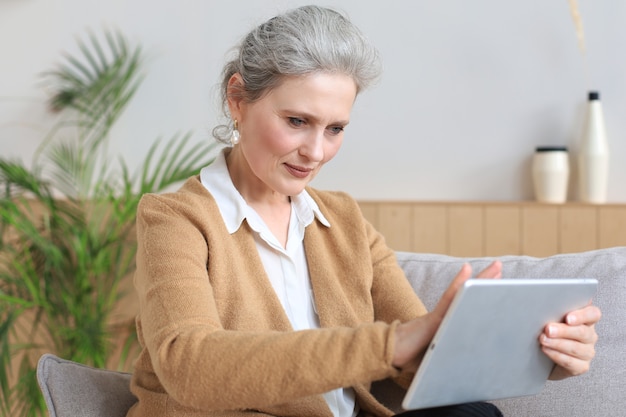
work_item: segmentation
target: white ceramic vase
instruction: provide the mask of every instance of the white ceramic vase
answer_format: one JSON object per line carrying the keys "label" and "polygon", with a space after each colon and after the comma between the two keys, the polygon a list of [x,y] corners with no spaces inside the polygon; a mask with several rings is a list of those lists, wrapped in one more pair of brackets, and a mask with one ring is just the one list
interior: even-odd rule
{"label": "white ceramic vase", "polygon": [[567,200],[567,196],[569,177],[570,172],[569,167],[569,155],[566,147],[537,147],[533,156],[532,167],[532,174],[536,200],[545,203],[563,203]]}
{"label": "white ceramic vase", "polygon": [[598,204],[605,203],[607,198],[609,160],[609,148],[605,128],[604,117],[600,97],[598,92],[593,91],[589,92],[588,101],[587,117],[584,128],[581,140],[578,158],[578,173],[579,199],[584,202]]}

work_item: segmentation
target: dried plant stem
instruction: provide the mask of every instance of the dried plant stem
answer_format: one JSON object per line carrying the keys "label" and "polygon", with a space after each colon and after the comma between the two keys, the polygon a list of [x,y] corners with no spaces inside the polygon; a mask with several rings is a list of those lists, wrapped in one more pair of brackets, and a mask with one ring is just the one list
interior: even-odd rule
{"label": "dried plant stem", "polygon": [[582,54],[583,62],[583,69],[586,86],[587,90],[591,90],[591,77],[586,56],[586,51],[584,34],[582,22],[578,7],[577,0],[568,0],[570,10],[573,20],[575,27],[578,43],[579,48]]}
{"label": "dried plant stem", "polygon": [[579,47],[582,53],[585,54],[585,42],[582,21],[579,11],[577,1],[575,0],[568,0],[571,13],[574,23],[577,36],[578,42]]}

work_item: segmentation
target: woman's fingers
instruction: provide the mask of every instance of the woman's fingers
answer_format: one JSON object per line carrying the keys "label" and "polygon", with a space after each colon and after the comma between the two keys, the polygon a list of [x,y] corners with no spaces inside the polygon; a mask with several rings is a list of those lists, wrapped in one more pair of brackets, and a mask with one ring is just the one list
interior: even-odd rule
{"label": "woman's fingers", "polygon": [[592,325],[597,323],[601,318],[602,314],[600,309],[596,306],[589,304],[589,305],[581,309],[570,312],[566,316],[565,322],[571,326],[583,324],[586,325]]}
{"label": "woman's fingers", "polygon": [[498,260],[495,260],[487,267],[478,274],[476,278],[501,278],[502,274],[502,262]]}
{"label": "woman's fingers", "polygon": [[451,303],[459,289],[467,280],[471,278],[472,269],[469,263],[464,263],[459,271],[442,296],[433,312],[442,318],[447,311]]}
{"label": "woman's fingers", "polygon": [[424,351],[432,339],[440,324],[456,293],[466,280],[470,278],[472,270],[470,265],[466,263],[462,267],[444,293],[436,307],[432,312],[405,323],[400,324],[396,329],[395,335],[396,339],[394,357],[392,362],[395,367],[407,370],[415,370],[422,358]]}
{"label": "woman's fingers", "polygon": [[551,323],[546,326],[540,338],[541,347],[545,354],[557,365],[551,375],[550,379],[561,379],[582,374],[589,370],[591,361],[595,355],[595,345],[598,339],[595,329],[595,324],[601,319],[601,312],[599,308],[591,304],[581,309],[568,313],[564,323]]}
{"label": "woman's fingers", "polygon": [[[415,370],[422,358],[424,351],[432,339],[455,296],[459,289],[472,275],[472,269],[469,263],[464,263],[442,296],[434,310],[430,313],[406,323],[399,324],[396,330],[395,335],[396,339],[394,357],[392,362],[394,366],[404,369]],[[502,265],[500,261],[495,261],[478,274],[478,278],[500,278],[502,270]]]}

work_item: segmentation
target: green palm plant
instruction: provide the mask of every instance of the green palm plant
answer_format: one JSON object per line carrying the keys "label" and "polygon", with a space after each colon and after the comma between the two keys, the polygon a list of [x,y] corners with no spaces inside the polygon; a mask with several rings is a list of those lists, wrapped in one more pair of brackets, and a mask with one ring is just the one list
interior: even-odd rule
{"label": "green palm plant", "polygon": [[103,43],[91,32],[85,41],[79,41],[79,56],[68,55],[58,69],[45,74],[44,80],[52,90],[51,108],[60,113],[60,120],[45,138],[30,168],[18,161],[0,158],[0,329],[0,413],[6,415],[45,416],[45,409],[35,378],[36,360],[43,351],[51,351],[65,358],[100,367],[106,366],[115,348],[114,337],[120,331],[111,324],[115,307],[123,295],[119,283],[134,269],[134,226],[136,209],[141,195],[147,192],[158,192],[197,173],[200,168],[212,162],[215,147],[213,143],[190,144],[190,134],[175,136],[162,145],[158,139],[148,151],[138,172],[132,176],[123,158],[115,162],[106,151],[111,129],[141,84],[142,51],[140,47],[131,48],[121,33],[105,31]]}

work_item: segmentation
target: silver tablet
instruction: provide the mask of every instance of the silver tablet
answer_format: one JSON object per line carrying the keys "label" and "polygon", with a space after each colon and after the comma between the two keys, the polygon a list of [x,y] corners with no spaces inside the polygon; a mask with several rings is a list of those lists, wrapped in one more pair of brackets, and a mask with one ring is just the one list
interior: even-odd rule
{"label": "silver tablet", "polygon": [[471,279],[458,291],[427,351],[402,404],[405,409],[421,409],[477,401],[484,401],[537,394],[541,391],[554,365],[540,350],[538,338],[547,323],[562,321],[566,313],[587,305],[595,293],[598,281],[593,279]]}

